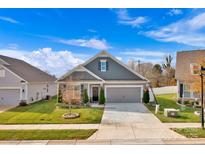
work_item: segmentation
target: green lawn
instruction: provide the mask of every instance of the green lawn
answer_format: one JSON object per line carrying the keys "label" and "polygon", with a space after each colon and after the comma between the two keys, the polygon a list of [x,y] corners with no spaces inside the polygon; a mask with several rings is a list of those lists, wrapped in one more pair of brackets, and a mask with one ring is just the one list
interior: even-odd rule
{"label": "green lawn", "polygon": [[86,139],[96,132],[95,128],[90,130],[0,130],[0,140],[63,140],[80,139]]}
{"label": "green lawn", "polygon": [[22,106],[16,107],[7,111],[0,113],[0,124],[64,124],[62,123],[69,124],[77,124],[96,123],[100,123],[103,113],[103,109],[101,108],[88,108],[72,109],[72,112],[75,112],[80,113],[80,117],[75,119],[66,119],[62,118],[62,115],[67,112],[68,112],[68,109],[58,108],[56,106],[56,99],[55,97],[48,101],[40,101],[26,106]]}
{"label": "green lawn", "polygon": [[[156,116],[163,122],[200,122],[200,117],[194,114],[195,109],[188,107],[185,108],[185,110],[181,111],[181,107],[177,104],[176,103],[176,94],[164,94],[162,95],[157,95],[157,100],[160,105],[160,109],[157,115],[156,113]],[[164,108],[171,108],[180,109],[179,117],[174,118],[172,117],[165,117],[164,114]],[[145,104],[150,111],[154,114],[155,110],[155,107],[153,107],[149,104]]]}
{"label": "green lawn", "polygon": [[173,128],[175,129],[171,129],[178,133],[186,137],[191,138],[205,138],[205,130],[203,130],[200,128]]}

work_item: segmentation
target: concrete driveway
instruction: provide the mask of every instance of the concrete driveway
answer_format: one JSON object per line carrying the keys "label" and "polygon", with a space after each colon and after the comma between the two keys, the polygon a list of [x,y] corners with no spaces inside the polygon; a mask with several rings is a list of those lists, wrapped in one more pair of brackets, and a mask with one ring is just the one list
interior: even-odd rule
{"label": "concrete driveway", "polygon": [[12,105],[4,105],[0,104],[0,113],[10,109],[16,106]]}
{"label": "concrete driveway", "polygon": [[168,138],[186,138],[170,130],[167,126],[162,123],[151,113],[149,111],[142,103],[107,103],[105,106],[104,114],[103,115],[101,125],[99,126],[99,130],[92,136],[88,139],[90,140],[97,139],[109,139],[113,140],[118,139],[122,140],[123,139],[129,140],[138,139],[159,139],[159,143],[160,143],[160,139]]}

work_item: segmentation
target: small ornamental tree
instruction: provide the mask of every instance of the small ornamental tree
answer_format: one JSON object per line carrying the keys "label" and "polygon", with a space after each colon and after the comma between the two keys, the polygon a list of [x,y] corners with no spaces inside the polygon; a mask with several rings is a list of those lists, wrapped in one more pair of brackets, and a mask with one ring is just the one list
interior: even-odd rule
{"label": "small ornamental tree", "polygon": [[148,88],[145,88],[143,96],[143,102],[145,103],[149,103],[150,99],[149,92]]}
{"label": "small ornamental tree", "polygon": [[99,104],[104,104],[105,103],[105,99],[104,90],[102,87],[100,90],[100,95]]}
{"label": "small ornamental tree", "polygon": [[83,94],[83,103],[86,104],[88,103],[89,99],[87,91],[87,89],[84,89]]}

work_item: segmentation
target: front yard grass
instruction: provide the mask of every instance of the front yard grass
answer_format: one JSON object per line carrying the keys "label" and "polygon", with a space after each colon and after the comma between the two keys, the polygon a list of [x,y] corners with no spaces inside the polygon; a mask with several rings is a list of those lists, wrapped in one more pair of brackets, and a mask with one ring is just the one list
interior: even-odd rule
{"label": "front yard grass", "polygon": [[188,138],[205,138],[205,130],[203,130],[200,128],[175,128],[171,129],[178,133]]}
{"label": "front yard grass", "polygon": [[26,106],[19,106],[11,109],[2,113],[0,113],[0,124],[77,124],[100,123],[103,113],[103,109],[101,108],[92,108],[86,107],[88,108],[82,108],[72,109],[72,112],[76,112],[80,114],[80,117],[75,119],[66,119],[62,118],[62,115],[69,112],[68,109],[62,108],[57,108],[56,106],[57,100],[56,102],[56,97],[53,97],[51,100],[47,101],[43,100]]}
{"label": "front yard grass", "polygon": [[[155,114],[155,107],[154,107],[149,104],[145,104],[146,107],[159,119],[163,122],[173,123],[178,122],[200,122],[200,116],[195,115],[194,113],[195,109],[190,107],[185,107],[185,108],[182,112],[180,105],[179,106],[176,102],[176,94],[164,94],[162,95],[158,95],[156,96],[157,100],[160,105],[160,108],[158,114]],[[179,115],[178,117],[165,117],[164,114],[164,108],[171,108],[178,109],[180,110]]]}
{"label": "front yard grass", "polygon": [[81,139],[86,139],[96,132],[96,130],[95,129],[83,130],[75,130],[69,129],[71,130],[0,130],[0,140],[64,140]]}

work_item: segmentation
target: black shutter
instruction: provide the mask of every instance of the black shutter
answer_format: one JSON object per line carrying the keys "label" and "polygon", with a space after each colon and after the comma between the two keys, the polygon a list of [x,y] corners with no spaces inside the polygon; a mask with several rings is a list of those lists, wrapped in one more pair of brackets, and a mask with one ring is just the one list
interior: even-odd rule
{"label": "black shutter", "polygon": [[99,60],[98,65],[98,70],[101,70],[101,64]]}
{"label": "black shutter", "polygon": [[109,69],[108,62],[106,62],[106,70],[108,70]]}
{"label": "black shutter", "polygon": [[183,96],[183,84],[180,84],[179,93],[181,99]]}

